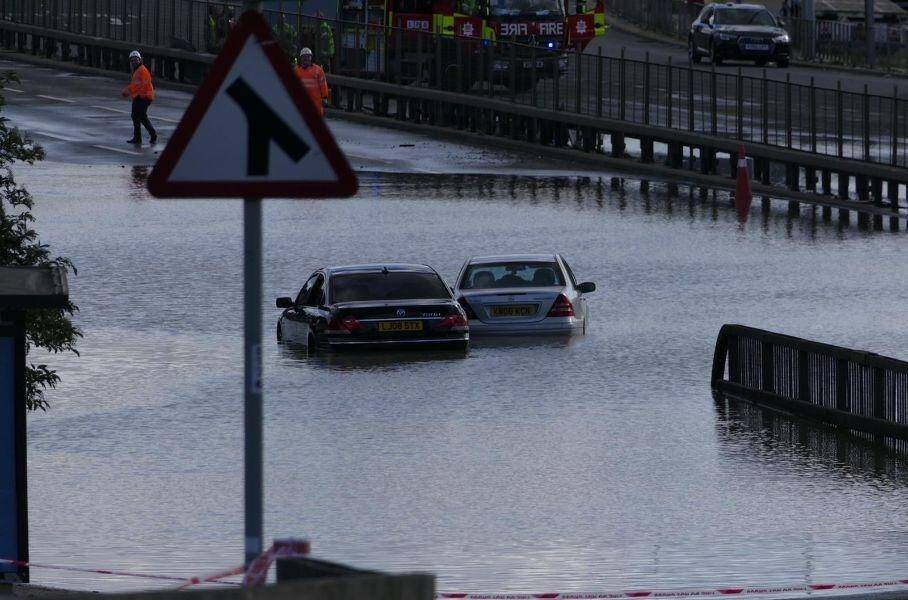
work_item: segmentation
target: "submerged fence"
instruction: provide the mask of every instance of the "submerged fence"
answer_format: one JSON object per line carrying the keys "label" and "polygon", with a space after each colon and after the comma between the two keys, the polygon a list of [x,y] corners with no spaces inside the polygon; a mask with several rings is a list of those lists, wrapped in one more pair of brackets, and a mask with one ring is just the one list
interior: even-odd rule
{"label": "submerged fence", "polygon": [[908,363],[872,353],[853,350],[738,325],[724,325],[720,332],[715,350],[712,374],[712,386],[717,391],[766,403],[785,410],[829,422],[846,428],[888,438],[908,440]]}
{"label": "submerged fence", "polygon": [[[331,73],[481,96],[533,107],[649,125],[894,166],[908,166],[908,99],[900,98],[896,85],[889,96],[835,87],[826,88],[770,78],[764,70],[760,78],[714,69],[691,68],[687,63],[660,62],[580,52],[572,48],[544,48],[503,41],[489,41],[374,25],[321,19],[292,12],[297,3],[287,1],[285,9],[264,11],[283,47],[292,54],[304,45],[314,48],[317,58]],[[205,53],[216,53],[241,9],[237,4],[205,0],[0,0],[0,21],[136,44],[140,47],[166,47]],[[654,23],[671,15],[670,11],[649,14]],[[626,0],[617,0],[610,5],[618,11]]]}

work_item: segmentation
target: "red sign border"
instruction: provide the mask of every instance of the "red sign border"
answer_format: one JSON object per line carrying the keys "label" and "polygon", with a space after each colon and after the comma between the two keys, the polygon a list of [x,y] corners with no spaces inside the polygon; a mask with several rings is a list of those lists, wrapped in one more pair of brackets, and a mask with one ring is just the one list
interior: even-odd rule
{"label": "red sign border", "polygon": [[[311,198],[348,197],[357,193],[358,185],[356,176],[323,119],[292,69],[289,61],[274,38],[267,22],[261,14],[255,11],[248,11],[242,15],[213,63],[209,73],[196,93],[148,178],[147,186],[150,193],[157,198]],[[277,182],[222,181],[218,182],[170,182],[169,178],[250,35],[257,38],[265,54],[335,173],[339,181]]]}

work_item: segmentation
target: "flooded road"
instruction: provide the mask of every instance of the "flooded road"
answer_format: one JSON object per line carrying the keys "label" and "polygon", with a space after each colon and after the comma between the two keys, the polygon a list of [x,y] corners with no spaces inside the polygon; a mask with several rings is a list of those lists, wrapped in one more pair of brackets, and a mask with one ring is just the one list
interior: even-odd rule
{"label": "flooded road", "polygon": [[[454,591],[597,591],[630,588],[875,580],[903,573],[908,490],[900,470],[864,468],[784,444],[764,444],[768,432],[732,426],[710,396],[709,376],[714,340],[722,323],[737,322],[897,356],[905,356],[903,236],[865,233],[772,214],[739,229],[726,195],[701,197],[683,187],[674,198],[657,182],[641,194],[638,181],[604,178],[404,175],[362,172],[360,195],[347,201],[268,201],[265,206],[265,297],[266,535],[310,537],[316,555],[365,567],[437,572],[440,589]],[[242,557],[241,202],[153,200],[144,192],[141,169],[47,163],[19,172],[38,198],[38,228],[53,250],[71,256],[80,270],[70,283],[84,333],[80,358],[52,358],[64,378],[48,413],[30,416],[29,442],[32,559],[39,562],[194,576],[236,564]],[[295,293],[309,272],[320,265],[382,260],[428,262],[450,281],[468,254],[539,251],[563,252],[580,278],[596,282],[589,335],[573,340],[476,342],[467,357],[417,354],[309,358],[273,340],[274,297]],[[149,587],[144,581],[34,569],[37,582],[103,590]]]}

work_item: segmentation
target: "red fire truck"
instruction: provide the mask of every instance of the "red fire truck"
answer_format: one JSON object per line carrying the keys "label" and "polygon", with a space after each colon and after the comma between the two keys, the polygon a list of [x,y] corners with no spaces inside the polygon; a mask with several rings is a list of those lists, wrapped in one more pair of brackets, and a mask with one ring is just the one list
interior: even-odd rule
{"label": "red fire truck", "polygon": [[[484,79],[490,69],[495,80],[504,83],[515,82],[518,87],[525,88],[532,72],[537,78],[550,77],[566,67],[565,51],[585,48],[595,37],[605,34],[604,0],[340,0],[336,15],[341,23],[341,49],[357,49],[362,52],[357,67],[363,72],[383,73],[390,71],[404,78],[434,80],[441,77],[440,85],[451,88],[455,74],[468,82]],[[491,44],[494,58],[489,65],[477,57],[490,55],[488,48]],[[363,24],[363,29],[351,34],[350,23]],[[435,42],[440,42],[446,51],[438,52]],[[517,42],[513,47],[496,42]],[[452,48],[467,56],[455,56]],[[443,64],[437,65],[440,55]]]}

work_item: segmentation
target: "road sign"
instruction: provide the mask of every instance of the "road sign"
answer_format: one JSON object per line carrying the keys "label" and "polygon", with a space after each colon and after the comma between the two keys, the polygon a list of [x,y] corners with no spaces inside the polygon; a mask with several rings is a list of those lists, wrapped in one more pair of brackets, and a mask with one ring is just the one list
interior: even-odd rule
{"label": "road sign", "polygon": [[269,25],[260,13],[251,10],[241,16],[156,164],[148,182],[148,190],[156,197],[245,197],[343,197],[353,195],[357,188],[356,177],[325,123],[271,32]]}

